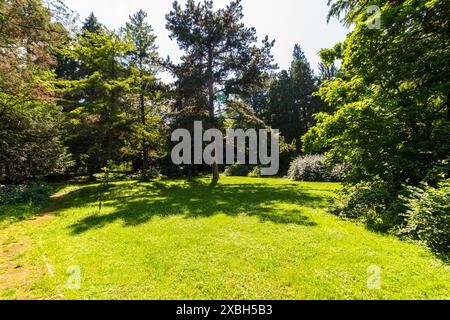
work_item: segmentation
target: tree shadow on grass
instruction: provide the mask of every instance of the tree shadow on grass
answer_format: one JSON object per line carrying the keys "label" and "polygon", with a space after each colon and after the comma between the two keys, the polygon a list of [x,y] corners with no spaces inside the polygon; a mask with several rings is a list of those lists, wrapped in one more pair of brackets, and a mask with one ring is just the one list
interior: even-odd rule
{"label": "tree shadow on grass", "polygon": [[[180,215],[187,219],[203,217],[211,217],[218,214],[224,214],[230,216],[246,215],[258,217],[262,222],[267,221],[285,224],[293,224],[311,227],[318,225],[302,214],[297,205],[304,205],[315,208],[324,208],[327,204],[326,197],[316,196],[307,193],[297,185],[280,185],[274,186],[260,182],[252,184],[218,184],[214,188],[204,183],[197,181],[186,183],[171,183],[155,181],[151,183],[134,183],[126,185],[114,185],[110,187],[106,195],[105,206],[114,208],[114,212],[109,214],[99,213],[85,218],[69,227],[74,235],[83,233],[93,229],[101,228],[111,223],[121,220],[126,228],[136,226],[149,222],[153,217],[169,217],[175,215]],[[68,203],[69,207],[84,206],[90,203],[94,204],[98,199],[98,187],[93,186],[84,188],[68,196]]]}

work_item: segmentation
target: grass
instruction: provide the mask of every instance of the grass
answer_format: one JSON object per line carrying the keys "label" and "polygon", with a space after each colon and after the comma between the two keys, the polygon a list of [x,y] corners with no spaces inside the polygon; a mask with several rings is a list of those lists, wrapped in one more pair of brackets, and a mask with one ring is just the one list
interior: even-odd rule
{"label": "grass", "polygon": [[[384,235],[374,233],[355,223],[341,220],[327,213],[326,207],[339,185],[330,183],[297,183],[280,179],[234,178],[226,177],[213,189],[204,178],[191,183],[182,180],[158,181],[149,183],[119,182],[111,185],[100,213],[98,205],[98,185],[69,185],[61,190],[50,215],[9,225],[0,230],[3,239],[2,248],[10,247],[15,240],[26,243],[25,249],[7,258],[9,265],[15,265],[30,272],[25,280],[15,285],[0,285],[0,297],[11,299],[25,297],[49,299],[446,299],[450,298],[450,268],[435,257],[425,248]],[[379,289],[369,288],[377,270],[381,271]],[[80,282],[79,289],[73,288],[78,270]],[[2,270],[5,278],[12,277],[14,272]]]}

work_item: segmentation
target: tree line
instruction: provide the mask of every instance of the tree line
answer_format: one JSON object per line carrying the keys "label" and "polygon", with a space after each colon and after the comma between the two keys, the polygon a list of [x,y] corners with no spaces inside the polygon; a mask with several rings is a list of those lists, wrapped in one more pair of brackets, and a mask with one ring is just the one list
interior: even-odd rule
{"label": "tree line", "polygon": [[[448,227],[450,223],[449,189],[450,157],[450,19],[450,2],[446,0],[352,1],[329,1],[330,9],[329,18],[338,17],[347,25],[353,25],[354,29],[344,42],[321,52],[322,59],[328,67],[335,61],[342,61],[342,66],[334,79],[325,81],[320,87],[318,93],[325,103],[333,108],[333,113],[320,113],[314,116],[318,123],[303,136],[304,152],[326,151],[329,164],[348,163],[351,168],[345,179],[345,190],[334,210],[341,216],[362,219],[376,229],[396,231],[397,226],[405,224],[404,234],[420,240],[448,255],[450,251],[450,235]],[[380,12],[375,18],[367,8],[371,4],[379,5]],[[379,19],[380,28],[370,27],[374,18]]]}
{"label": "tree line", "polygon": [[[139,172],[143,180],[151,178],[156,169],[167,175],[191,175],[212,169],[199,166],[175,167],[170,160],[170,132],[177,128],[192,129],[194,121],[202,120],[205,128],[272,128],[281,130],[281,174],[286,173],[291,162],[296,166],[317,161],[323,163],[324,157],[313,157],[292,161],[300,154],[325,154],[327,166],[346,168],[343,193],[333,210],[341,216],[360,218],[379,229],[392,230],[405,222],[405,212],[410,208],[410,221],[416,221],[418,202],[429,221],[421,220],[406,233],[416,230],[417,235],[442,231],[445,236],[429,235],[430,242],[448,237],[448,192],[450,165],[450,5],[448,0],[349,1],[329,0],[329,19],[336,17],[352,28],[345,41],[320,52],[319,75],[314,73],[299,45],[294,48],[292,64],[288,70],[278,71],[271,52],[274,42],[266,37],[258,41],[255,29],[244,24],[241,0],[231,1],[226,8],[215,10],[212,1],[199,2],[188,0],[183,7],[176,0],[166,18],[166,28],[182,52],[181,63],[158,55],[157,38],[144,11],[137,12],[118,30],[108,30],[92,13],[79,28],[74,28],[73,15],[61,0],[1,0],[0,5],[0,182],[17,183],[51,176],[84,175],[92,178],[105,167],[113,165],[121,171]],[[175,83],[164,83],[157,76],[163,69],[174,75]],[[213,181],[217,182],[221,168],[216,163],[212,167]],[[374,4],[379,7],[379,15],[374,17],[367,7]],[[372,19],[380,19],[380,28],[371,27]],[[408,200],[414,187],[416,197]],[[425,226],[422,233],[417,225]]]}
{"label": "tree line", "polygon": [[[52,176],[85,175],[91,178],[109,164],[134,172],[139,171],[144,179],[156,168],[166,174],[195,174],[208,169],[201,166],[182,168],[173,166],[170,161],[170,132],[178,127],[191,128],[195,120],[202,120],[207,128],[225,129],[230,126],[269,127],[280,129],[285,142],[285,172],[290,158],[301,151],[301,137],[314,123],[313,115],[328,108],[314,93],[325,76],[316,77],[299,45],[295,46],[292,65],[288,71],[278,72],[271,53],[274,42],[266,38],[258,41],[255,29],[244,25],[241,0],[231,2],[226,8],[215,10],[212,1],[197,2],[190,0],[182,7],[176,0],[166,18],[166,28],[183,53],[180,64],[158,55],[157,38],[144,11],[137,12],[118,30],[108,30],[92,13],[77,29],[73,13],[61,0],[5,0],[1,2],[0,19],[1,76],[0,111],[1,136],[0,182],[20,182]],[[165,83],[158,78],[161,71],[169,71],[175,79],[175,83]],[[219,179],[219,165],[213,165],[213,180]]]}

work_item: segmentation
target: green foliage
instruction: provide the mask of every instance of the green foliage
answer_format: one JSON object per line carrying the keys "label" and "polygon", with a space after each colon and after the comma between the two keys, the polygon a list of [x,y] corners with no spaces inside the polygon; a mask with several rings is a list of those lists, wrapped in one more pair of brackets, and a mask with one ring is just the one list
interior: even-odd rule
{"label": "green foliage", "polygon": [[265,122],[273,128],[279,129],[286,142],[290,144],[295,141],[296,152],[301,151],[301,142],[300,138],[305,134],[314,123],[313,115],[326,109],[326,105],[314,94],[318,86],[318,80],[314,75],[309,63],[299,45],[294,47],[293,60],[289,71],[282,70],[271,83],[266,97],[267,101],[260,112]]}
{"label": "green foliage", "polygon": [[261,177],[261,168],[258,166],[256,166],[249,172],[248,177],[258,178]]}
{"label": "green foliage", "polygon": [[399,217],[402,212],[400,196],[405,190],[402,185],[417,186],[423,181],[435,182],[448,174],[448,159],[450,151],[450,75],[448,62],[450,57],[450,36],[447,18],[450,14],[450,4],[447,0],[424,1],[379,1],[375,3],[381,7],[381,29],[370,29],[366,23],[371,17],[367,10],[367,0],[345,1],[329,1],[332,5],[330,15],[337,16],[344,13],[344,22],[355,24],[355,28],[343,43],[330,50],[323,51],[322,56],[328,64],[337,59],[343,59],[342,68],[334,80],[324,82],[319,91],[323,100],[336,109],[333,114],[320,114],[316,116],[318,124],[304,136],[304,151],[309,152],[319,152],[325,150],[330,164],[351,163],[351,169],[345,180],[349,185],[345,199],[348,203],[341,206],[349,216],[372,216],[386,224],[386,229],[394,220],[401,223],[402,219],[386,219],[387,215]]}
{"label": "green foliage", "polygon": [[166,149],[165,140],[166,139],[165,130],[161,116],[161,91],[164,91],[163,85],[156,80],[155,74],[158,69],[157,62],[159,59],[157,52],[156,37],[150,24],[147,23],[147,13],[141,10],[129,17],[129,21],[121,31],[126,42],[130,43],[133,47],[129,53],[129,68],[135,79],[132,92],[139,105],[137,112],[135,112],[135,122],[132,126],[132,135],[130,139],[128,151],[133,150],[141,153],[133,156],[140,160],[140,167],[143,173],[143,179],[146,179],[146,171],[150,176],[154,175],[149,170],[150,162],[162,158],[165,154]]}
{"label": "green foliage", "polygon": [[[249,110],[253,110],[244,99],[263,89],[269,79],[270,72],[276,68],[271,52],[274,42],[265,37],[259,46],[255,28],[247,27],[243,22],[243,9],[241,0],[231,1],[225,8],[216,10],[211,0],[200,2],[188,0],[183,8],[178,1],[173,1],[173,10],[166,15],[166,27],[170,33],[170,38],[176,40],[180,48],[184,53],[181,64],[175,65],[168,59],[165,63],[170,71],[177,77],[176,88],[176,100],[175,107],[178,114],[177,123],[188,129],[195,118],[207,119],[209,128],[219,128],[221,119],[217,116],[225,111],[237,112],[241,117],[258,121]],[[213,182],[217,182],[219,178],[218,164],[212,164]],[[219,93],[223,94],[231,99],[218,101]]]}
{"label": "green foliage", "polygon": [[[256,29],[245,26],[243,22],[243,15],[242,0],[231,1],[226,8],[219,10],[214,10],[213,1],[209,0],[197,3],[193,0],[189,0],[183,9],[177,0],[173,2],[173,10],[166,16],[167,22],[166,26],[170,33],[170,37],[176,40],[179,46],[186,54],[183,58],[184,63],[174,69],[179,77],[179,83],[183,91],[200,90],[208,102],[209,108],[216,98],[216,94],[221,89],[227,96],[232,94],[243,95],[255,92],[267,79],[267,72],[274,69],[273,60],[271,49],[274,44],[265,37],[261,47],[257,46]],[[210,112],[215,110],[206,110]]]}
{"label": "green foliage", "polygon": [[[52,12],[47,9],[40,0],[11,0],[0,2],[0,49],[1,54],[0,73],[0,93],[10,95],[9,101],[10,107],[22,101],[31,101],[51,99],[52,93],[48,87],[48,83],[54,52],[61,44],[61,40],[66,33],[61,24],[52,22]],[[5,108],[6,104],[2,101],[0,107]]]}
{"label": "green foliage", "polygon": [[16,222],[23,221],[31,218],[41,212],[43,208],[42,204],[37,204],[30,202],[25,203],[13,204],[0,205],[0,229],[2,232],[4,228],[7,227]]}
{"label": "green foliage", "polygon": [[402,220],[397,213],[404,211],[405,208],[402,202],[395,197],[400,192],[392,186],[381,181],[363,182],[352,185],[346,185],[334,202],[330,208],[330,212],[342,218],[356,220],[364,223],[372,229],[379,231],[386,232],[400,224]]}
{"label": "green foliage", "polygon": [[32,184],[28,185],[14,185],[0,186],[0,206],[12,204],[28,203],[39,204],[45,203],[49,198],[52,192],[52,188],[45,184]]}
{"label": "green foliage", "polygon": [[450,180],[443,181],[436,187],[426,185],[421,188],[416,188],[410,187],[408,196],[404,198],[407,208],[404,225],[398,230],[398,234],[413,240],[417,240],[422,242],[435,252],[442,254],[447,258],[450,258]]}
{"label": "green foliage", "polygon": [[346,171],[347,166],[341,165],[336,166],[331,169],[326,165],[327,157],[323,155],[307,155],[305,156],[301,156],[291,162],[290,167],[288,173],[288,178],[297,181],[329,182],[342,181]]}
{"label": "green foliage", "polygon": [[[125,41],[131,44],[132,46],[129,57],[133,67],[137,68],[141,77],[152,75],[154,73],[155,63],[158,58],[156,40],[156,35],[155,35],[152,27],[146,21],[148,16],[146,12],[140,9],[139,11],[129,17],[129,22],[127,22],[125,27],[121,29]],[[145,82],[143,84],[145,87]]]}
{"label": "green foliage", "polygon": [[279,175],[281,176],[286,175],[289,169],[291,163],[298,155],[299,154],[297,148],[298,144],[297,140],[293,140],[290,144],[286,143],[286,138],[282,135],[280,135],[280,166]]}
{"label": "green foliage", "polygon": [[[5,181],[11,183],[20,183],[29,180],[37,179],[45,177],[51,174],[64,174],[73,163],[61,138],[62,131],[61,126],[62,118],[60,112],[53,103],[37,102],[28,101],[0,113],[0,146],[1,150],[0,157],[0,181]],[[0,103],[5,96],[0,93]]]}
{"label": "green foliage", "polygon": [[66,143],[75,156],[77,164],[76,171],[81,174],[88,174],[92,178],[110,159],[115,163],[132,163],[134,171],[140,170],[144,172],[148,170],[149,165],[154,163],[166,153],[167,130],[162,115],[164,109],[163,96],[165,87],[157,81],[154,75],[156,71],[155,63],[157,59],[155,39],[151,26],[145,21],[147,14],[142,10],[131,16],[130,20],[119,33],[105,29],[92,14],[86,21],[79,35],[72,40],[65,53],[59,60],[61,84],[65,98],[62,103],[67,111],[67,132]]}
{"label": "green foliage", "polygon": [[54,77],[52,70],[53,56],[55,52],[61,45],[61,40],[65,37],[66,33],[61,24],[52,22],[52,13],[38,0],[14,0],[0,2],[0,50],[1,54],[0,73],[0,181],[12,183],[20,183],[27,180],[38,179],[53,174],[63,173],[72,163],[61,138],[63,117],[60,108],[56,107],[53,83]]}
{"label": "green foliage", "polygon": [[102,184],[101,188],[107,190],[108,186],[111,181],[115,181],[126,180],[127,175],[131,174],[132,170],[132,163],[128,162],[117,164],[110,160],[109,159],[106,166],[101,169],[101,173],[93,175],[98,182],[99,180]]}
{"label": "green foliage", "polygon": [[445,180],[450,178],[450,156],[445,159],[438,161],[435,163],[431,164],[426,176],[425,177],[424,181],[425,183],[429,183],[436,184],[437,182]]}
{"label": "green foliage", "polygon": [[123,181],[134,181],[132,180],[147,181],[157,179],[161,177],[161,174],[158,168],[154,166],[149,167],[145,174],[140,170],[135,171],[127,167],[126,170],[123,170],[123,165],[113,165],[102,168],[102,173],[94,174],[94,178],[98,181],[102,182]]}
{"label": "green foliage", "polygon": [[148,170],[143,177],[144,180],[152,180],[157,179],[161,177],[161,173],[160,172],[156,167],[152,166],[148,169]]}
{"label": "green foliage", "polygon": [[233,164],[235,165],[231,165],[226,168],[224,174],[227,176],[241,177],[245,177],[249,175],[250,171],[250,167],[248,165],[240,164]]}
{"label": "green foliage", "polygon": [[108,160],[122,161],[119,151],[128,133],[127,113],[126,100],[130,92],[133,79],[129,74],[125,62],[125,58],[131,46],[123,41],[116,33],[99,28],[97,32],[91,33],[85,30],[83,32],[66,53],[69,58],[78,62],[82,67],[82,74],[77,78],[62,82],[66,98],[64,102],[68,111],[69,124],[67,129],[69,133],[66,140],[72,152],[77,155],[77,163],[80,168],[83,159],[87,164],[87,173],[92,174],[99,171],[101,167],[106,165]]}

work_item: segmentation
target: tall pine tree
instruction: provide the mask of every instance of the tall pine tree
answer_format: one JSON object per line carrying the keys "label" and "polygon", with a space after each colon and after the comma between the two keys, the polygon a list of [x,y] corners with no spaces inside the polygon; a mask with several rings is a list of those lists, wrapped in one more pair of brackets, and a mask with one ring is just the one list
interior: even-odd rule
{"label": "tall pine tree", "polygon": [[309,63],[299,45],[295,45],[293,55],[293,60],[289,71],[283,70],[271,84],[268,94],[266,110],[264,116],[266,123],[274,128],[280,129],[281,133],[289,144],[295,140],[297,151],[301,151],[301,138],[309,129],[313,122],[313,115],[323,110],[325,106],[319,98],[314,96],[314,93],[317,89],[317,80],[314,75]]}
{"label": "tall pine tree", "polygon": [[[70,114],[72,118],[72,124],[73,142],[80,146],[86,154],[83,158],[87,163],[90,176],[102,166],[106,165],[109,160],[118,160],[122,140],[118,138],[126,134],[126,118],[124,114],[126,110],[126,96],[130,91],[132,80],[125,62],[128,52],[133,48],[121,39],[116,33],[101,28],[93,34],[85,29],[74,45],[68,52],[69,58],[79,63],[83,76],[77,79],[71,79],[65,82],[66,93],[73,98],[70,102]],[[84,137],[81,142],[79,137]],[[82,130],[77,132],[77,128]]]}
{"label": "tall pine tree", "polygon": [[141,134],[142,165],[143,177],[145,179],[149,169],[149,141],[148,137],[150,133],[147,127],[149,99],[156,99],[156,95],[158,91],[158,85],[155,76],[157,70],[156,65],[158,58],[156,42],[156,37],[153,32],[151,25],[147,23],[147,13],[141,10],[129,17],[129,21],[122,30],[125,40],[131,44],[132,48],[129,54],[129,60],[131,71],[135,77],[136,86],[139,104],[139,117],[140,125],[139,130]]}
{"label": "tall pine tree", "polygon": [[[172,39],[176,39],[180,48],[185,52],[181,64],[175,68],[179,86],[184,87],[189,87],[190,92],[195,92],[204,96],[206,112],[210,121],[210,126],[217,126],[218,103],[216,97],[220,93],[237,98],[247,95],[258,90],[266,79],[268,71],[273,69],[271,50],[274,43],[265,38],[261,47],[257,45],[256,29],[245,26],[243,22],[243,9],[240,0],[233,1],[224,9],[214,10],[213,1],[208,0],[198,4],[193,0],[188,0],[184,10],[176,0],[173,4],[173,10],[166,16],[167,22],[166,27],[170,31]],[[218,166],[215,162],[212,167],[213,175],[213,184],[219,180],[219,173]],[[238,108],[242,103],[232,104]],[[202,104],[197,108],[204,108]]]}

